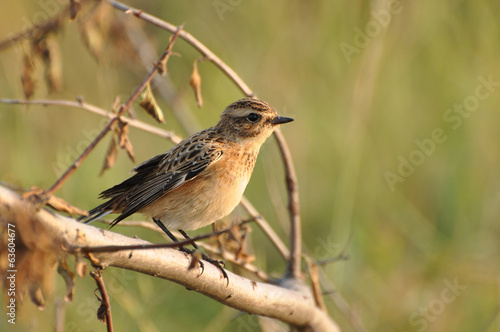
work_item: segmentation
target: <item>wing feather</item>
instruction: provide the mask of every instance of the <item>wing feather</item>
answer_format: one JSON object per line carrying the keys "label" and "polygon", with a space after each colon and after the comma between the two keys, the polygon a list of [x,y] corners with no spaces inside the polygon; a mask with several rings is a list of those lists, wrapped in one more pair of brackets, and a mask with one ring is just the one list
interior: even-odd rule
{"label": "wing feather", "polygon": [[183,144],[179,144],[171,150],[162,155],[154,157],[139,165],[134,169],[137,173],[130,178],[115,186],[101,193],[100,197],[109,199],[107,206],[122,212],[113,222],[112,226],[127,217],[141,210],[161,197],[171,191],[194,179],[208,167],[221,159],[223,153],[218,144],[209,138],[203,139],[197,135],[192,137]]}

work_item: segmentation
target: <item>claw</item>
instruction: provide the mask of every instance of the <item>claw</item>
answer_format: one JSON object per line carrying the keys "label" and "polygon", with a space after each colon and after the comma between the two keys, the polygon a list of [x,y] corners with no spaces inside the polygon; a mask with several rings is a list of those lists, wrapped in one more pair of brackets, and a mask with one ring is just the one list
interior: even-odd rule
{"label": "claw", "polygon": [[223,277],[223,278],[227,280],[227,285],[229,285],[229,279],[227,274],[224,268],[225,264],[224,261],[220,261],[212,258],[207,255],[208,254],[203,253],[202,255],[202,259],[209,262],[210,263],[218,268],[221,273]]}

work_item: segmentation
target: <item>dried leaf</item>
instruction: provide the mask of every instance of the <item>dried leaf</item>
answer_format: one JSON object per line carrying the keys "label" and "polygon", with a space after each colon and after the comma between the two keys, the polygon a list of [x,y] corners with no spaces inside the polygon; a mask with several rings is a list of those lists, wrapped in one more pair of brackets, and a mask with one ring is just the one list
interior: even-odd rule
{"label": "dried leaf", "polygon": [[42,59],[44,60],[45,68],[45,77],[50,93],[57,92],[61,90],[62,84],[62,66],[59,46],[55,38],[54,34],[49,34],[44,40],[42,44],[43,46]]}
{"label": "dried leaf", "polygon": [[76,254],[75,257],[75,270],[76,274],[82,278],[86,275],[87,267],[87,265],[81,254]]}
{"label": "dried leaf", "polygon": [[112,111],[116,114],[118,113],[121,106],[121,100],[120,96],[116,96],[113,102],[112,107]]}
{"label": "dried leaf", "polygon": [[[109,38],[110,25],[112,20],[110,17],[111,11],[111,7],[102,2],[95,7],[90,14],[85,16],[83,19],[79,20],[78,28],[84,43],[88,50],[95,58],[99,62],[103,59],[102,55],[106,42]],[[123,33],[122,29],[121,33]]]}
{"label": "dried leaf", "polygon": [[[141,61],[138,50],[144,41],[134,31],[138,30],[143,28],[139,20],[117,19],[106,19],[110,24],[107,39],[109,41],[106,45],[112,49],[106,54],[109,54],[114,62],[122,62],[130,65],[139,63]],[[139,45],[137,48],[133,45]],[[106,7],[113,8],[110,6],[104,6]],[[108,4],[104,3],[102,4],[106,5]],[[133,32],[132,34],[128,32]]]}
{"label": "dried leaf", "polygon": [[66,302],[70,302],[74,299],[73,298],[75,286],[74,280],[75,282],[75,275],[69,268],[65,259],[61,259],[58,265],[57,272],[61,275],[65,282],[66,288],[65,300]]}
{"label": "dried leaf", "polygon": [[70,4],[69,8],[70,12],[70,21],[74,20],[75,19],[78,12],[79,11],[81,6],[78,0],[70,0]]}
{"label": "dried leaf", "polygon": [[127,140],[128,130],[128,124],[121,119],[119,117],[118,122],[118,128],[117,132],[118,136],[118,146],[122,149],[124,145],[126,140]]}
{"label": "dried leaf", "polygon": [[[11,296],[16,299],[16,303],[22,303],[25,295],[27,292],[29,297],[40,309],[44,309],[44,295],[50,298],[53,288],[53,278],[58,258],[64,255],[63,246],[59,239],[38,221],[34,216],[35,211],[31,209],[3,209],[0,225],[0,265],[3,271],[10,270],[16,270],[15,277],[15,293]],[[15,261],[7,261],[8,249],[8,244],[15,238]],[[2,285],[4,294],[7,294],[9,283],[3,281]],[[14,225],[8,227],[9,231],[7,229],[7,225]]]}
{"label": "dried leaf", "polygon": [[100,62],[102,57],[101,56],[104,45],[104,39],[101,32],[96,24],[89,20],[83,23],[80,28],[80,31],[84,44],[97,61]]}
{"label": "dried leaf", "polygon": [[118,145],[120,149],[125,149],[130,160],[135,163],[134,153],[133,148],[128,137],[128,123],[124,122],[120,119],[119,118],[118,126],[119,130],[118,131],[118,138],[119,142]]}
{"label": "dried leaf", "polygon": [[21,78],[24,95],[26,99],[29,99],[34,93],[35,85],[33,76],[34,74],[34,63],[32,57],[29,55],[25,55],[24,58],[23,66],[23,70]]}
{"label": "dried leaf", "polygon": [[118,152],[116,142],[114,137],[112,137],[110,143],[109,147],[107,151],[103,166],[102,168],[99,176],[102,176],[105,171],[114,165],[115,161],[116,161],[117,153]]}
{"label": "dried leaf", "polygon": [[45,302],[42,290],[41,289],[37,284],[32,284],[29,290],[29,294],[32,301],[38,308],[39,310],[43,311],[45,308]]}
{"label": "dried leaf", "polygon": [[32,186],[29,191],[25,192],[22,194],[23,200],[24,200],[33,199],[31,200],[37,201],[42,199],[46,196],[45,194],[45,190],[37,187],[36,186]]}
{"label": "dried leaf", "polygon": [[99,321],[106,324],[106,325],[108,324],[106,320],[107,315],[108,311],[108,307],[101,301],[101,304],[97,311],[97,317]]}
{"label": "dried leaf", "polygon": [[61,198],[53,196],[51,196],[48,201],[48,204],[53,208],[58,211],[70,214],[71,215],[75,214],[88,216],[88,212],[80,209],[74,206],[73,206]]}
{"label": "dried leaf", "polygon": [[145,90],[141,95],[141,100],[139,103],[140,106],[159,123],[163,123],[165,122],[163,113],[156,100],[153,94],[149,83],[148,83]]}
{"label": "dried leaf", "polygon": [[193,64],[193,69],[190,81],[190,84],[194,91],[198,107],[201,107],[203,104],[203,100],[201,92],[201,82],[202,80],[200,74],[199,76],[198,67],[198,60],[195,60]]}
{"label": "dried leaf", "polygon": [[124,147],[122,147],[126,150],[129,160],[135,163],[135,156],[132,145],[131,144],[129,139],[128,138],[125,140]]}

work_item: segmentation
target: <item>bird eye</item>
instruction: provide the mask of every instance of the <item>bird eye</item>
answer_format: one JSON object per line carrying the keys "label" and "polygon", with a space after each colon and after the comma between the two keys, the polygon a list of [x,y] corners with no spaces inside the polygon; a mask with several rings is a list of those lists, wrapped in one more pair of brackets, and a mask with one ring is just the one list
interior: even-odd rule
{"label": "bird eye", "polygon": [[249,115],[248,113],[247,120],[249,120],[251,122],[255,122],[259,120],[260,118],[260,116],[258,114],[254,113],[250,113]]}

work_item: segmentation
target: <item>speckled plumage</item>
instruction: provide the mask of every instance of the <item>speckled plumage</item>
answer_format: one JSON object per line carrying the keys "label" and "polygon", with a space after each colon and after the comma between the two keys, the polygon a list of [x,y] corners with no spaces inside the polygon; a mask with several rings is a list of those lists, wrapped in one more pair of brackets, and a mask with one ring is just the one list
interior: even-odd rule
{"label": "speckled plumage", "polygon": [[267,103],[256,99],[244,98],[230,105],[222,112],[220,120],[216,125],[190,136],[165,153],[151,158],[134,168],[136,174],[119,184],[101,193],[100,197],[110,200],[89,211],[89,216],[80,218],[90,222],[109,213],[120,213],[112,225],[137,212],[161,221],[168,229],[176,229],[191,230],[208,225],[226,216],[237,206],[250,179],[260,147],[279,124],[292,121],[292,119],[278,116],[274,109]]}

